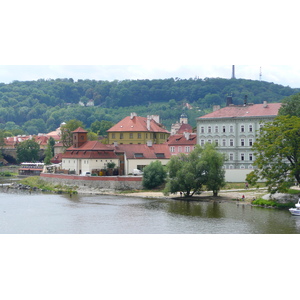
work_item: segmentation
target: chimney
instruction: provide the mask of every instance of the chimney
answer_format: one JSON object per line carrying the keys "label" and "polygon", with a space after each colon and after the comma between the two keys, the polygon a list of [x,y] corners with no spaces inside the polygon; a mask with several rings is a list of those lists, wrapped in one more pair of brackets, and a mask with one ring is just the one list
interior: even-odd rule
{"label": "chimney", "polygon": [[147,116],[147,130],[150,131],[150,127],[151,117],[149,116]]}
{"label": "chimney", "polygon": [[131,120],[138,115],[134,112],[132,112],[130,116]]}
{"label": "chimney", "polygon": [[213,112],[214,112],[220,109],[221,108],[220,105],[214,105],[213,108]]}
{"label": "chimney", "polygon": [[244,105],[247,105],[248,100],[248,96],[246,94],[244,100]]}
{"label": "chimney", "polygon": [[118,142],[114,141],[116,142],[113,143],[115,148],[116,147],[118,146]]}
{"label": "chimney", "polygon": [[150,147],[154,146],[153,145],[153,144],[152,140],[148,140],[147,142],[147,146]]}
{"label": "chimney", "polygon": [[263,103],[263,108],[267,108],[268,107],[268,103],[269,102],[265,101]]}
{"label": "chimney", "polygon": [[186,140],[189,140],[190,136],[190,133],[188,132],[184,132],[184,137],[185,135]]}
{"label": "chimney", "polygon": [[227,97],[227,104],[225,105],[229,106],[233,104],[232,95],[228,96]]}

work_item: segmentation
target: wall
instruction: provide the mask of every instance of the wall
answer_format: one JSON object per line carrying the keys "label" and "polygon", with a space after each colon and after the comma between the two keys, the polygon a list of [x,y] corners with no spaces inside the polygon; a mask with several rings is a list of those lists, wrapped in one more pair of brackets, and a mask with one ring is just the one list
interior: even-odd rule
{"label": "wall", "polygon": [[89,187],[94,189],[105,190],[125,190],[138,189],[142,189],[142,176],[104,176],[90,177],[74,175],[70,175],[52,174],[41,173],[40,177],[44,180],[50,182],[54,184],[59,184],[73,186],[79,186]]}

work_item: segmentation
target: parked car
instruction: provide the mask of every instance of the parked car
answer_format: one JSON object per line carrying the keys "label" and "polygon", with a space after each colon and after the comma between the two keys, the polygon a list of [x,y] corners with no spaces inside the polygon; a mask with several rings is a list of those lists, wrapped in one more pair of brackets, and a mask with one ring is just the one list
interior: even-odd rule
{"label": "parked car", "polygon": [[143,172],[141,170],[137,169],[133,169],[133,174],[134,176],[139,175],[143,175]]}
{"label": "parked car", "polygon": [[88,172],[83,172],[83,174],[81,175],[86,176],[91,176],[91,173],[87,171]]}

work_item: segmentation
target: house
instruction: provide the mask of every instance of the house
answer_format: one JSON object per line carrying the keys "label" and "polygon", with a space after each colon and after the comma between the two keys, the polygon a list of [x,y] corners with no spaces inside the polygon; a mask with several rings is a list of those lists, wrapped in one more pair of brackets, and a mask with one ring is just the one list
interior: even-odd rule
{"label": "house", "polygon": [[150,141],[146,144],[123,144],[119,145],[115,144],[114,146],[115,152],[121,156],[122,152],[124,155],[124,168],[125,174],[129,174],[133,173],[133,170],[136,169],[143,171],[144,167],[155,161],[161,161],[162,165],[166,165],[171,158],[171,154],[169,148],[167,144],[152,144]]}
{"label": "house", "polygon": [[193,130],[192,126],[188,124],[188,120],[187,115],[183,113],[180,117],[179,123],[178,121],[174,124],[172,124],[171,129],[171,135],[174,135],[179,133],[179,130],[181,131],[180,133],[182,133],[186,131],[191,132],[193,132]]}
{"label": "house", "polygon": [[231,103],[224,108],[218,109],[207,115],[197,118],[197,142],[202,146],[206,143],[215,143],[220,151],[226,155],[227,159],[225,163],[225,168],[228,170],[246,170],[245,174],[249,173],[253,168],[254,154],[252,150],[252,146],[256,139],[260,129],[264,123],[273,121],[278,114],[281,104],[279,103],[267,103],[266,101],[262,104],[249,104],[245,101],[244,105],[234,105]]}
{"label": "house", "polygon": [[97,141],[87,141],[87,131],[81,128],[77,128],[73,133],[73,145],[67,149],[65,153],[61,155],[62,169],[77,175],[85,174],[86,172],[95,173],[99,173],[108,168],[109,163],[114,163],[119,175],[126,175],[132,173],[134,169],[140,169],[141,170],[152,162],[158,160],[164,165],[168,162],[171,156],[168,145],[164,144],[154,144],[150,141],[146,144],[117,144],[117,143],[105,145]]}
{"label": "house", "polygon": [[115,142],[119,144],[146,144],[149,140],[154,144],[161,144],[166,141],[170,134],[159,122],[159,116],[147,116],[147,118],[138,116],[136,113],[131,113],[131,116],[126,117],[107,131],[108,135],[108,140],[109,144],[113,144]]}
{"label": "house", "polygon": [[184,132],[180,134],[171,135],[166,143],[168,145],[171,155],[178,155],[179,153],[183,153],[188,154],[192,151],[194,150],[195,146],[197,143],[197,134],[188,132],[184,131],[186,132]]}

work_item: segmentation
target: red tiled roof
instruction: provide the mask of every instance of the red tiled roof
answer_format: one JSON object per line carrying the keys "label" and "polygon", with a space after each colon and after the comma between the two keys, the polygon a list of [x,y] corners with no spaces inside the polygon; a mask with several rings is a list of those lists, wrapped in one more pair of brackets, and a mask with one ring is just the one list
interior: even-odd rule
{"label": "red tiled roof", "polygon": [[159,126],[159,125],[156,121],[152,120],[150,122],[150,130],[147,129],[147,118],[143,117],[136,116],[132,117],[132,118],[129,116],[125,118],[108,130],[106,131],[109,132],[152,132],[169,133],[167,130]]}
{"label": "red tiled roof", "polygon": [[189,132],[192,133],[193,131],[193,127],[189,124],[182,124],[177,132],[177,134],[181,134],[185,132]]}
{"label": "red tiled roof", "polygon": [[[125,152],[128,159],[157,159],[162,158],[169,159],[171,156],[169,148],[167,144],[154,144],[150,147],[145,144],[123,144],[115,147],[115,151],[118,153],[119,152]],[[158,157],[157,154],[163,154],[163,157]],[[135,154],[143,154],[142,158]]]}
{"label": "red tiled roof", "polygon": [[185,136],[186,135],[180,134],[175,134],[177,135],[170,136],[167,141],[166,144],[170,146],[179,145],[196,145],[197,143],[197,135],[195,134],[190,134],[188,141]]}
{"label": "red tiled roof", "polygon": [[82,147],[76,148],[72,146],[67,149],[69,151],[79,151],[77,150],[84,151],[90,150],[94,151],[111,150],[111,148],[107,145],[103,144],[98,141],[88,141],[81,146]]}
{"label": "red tiled roof", "polygon": [[80,127],[79,127],[75,130],[71,132],[74,133],[86,133],[89,131],[87,131]]}
{"label": "red tiled roof", "polygon": [[204,116],[198,118],[199,121],[199,119],[222,118],[231,118],[256,117],[277,116],[278,112],[281,107],[281,103],[269,103],[265,106],[264,104],[257,104],[241,106],[228,106],[224,108],[218,110]]}

